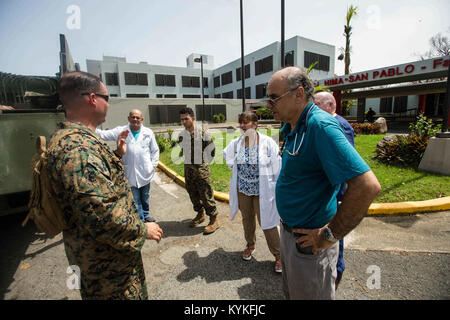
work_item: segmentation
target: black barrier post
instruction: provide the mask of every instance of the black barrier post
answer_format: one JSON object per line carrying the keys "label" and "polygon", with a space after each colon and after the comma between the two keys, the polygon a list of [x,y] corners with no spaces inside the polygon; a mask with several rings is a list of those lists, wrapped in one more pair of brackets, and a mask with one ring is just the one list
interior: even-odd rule
{"label": "black barrier post", "polygon": [[243,24],[243,0],[240,0],[240,16],[241,46],[241,71],[242,91],[242,112],[246,112],[245,95],[245,82],[244,61],[244,45]]}
{"label": "black barrier post", "polygon": [[449,120],[450,104],[450,60],[449,62],[447,78],[447,88],[445,101],[443,111],[444,112],[443,117],[442,132],[447,132],[448,122]]}

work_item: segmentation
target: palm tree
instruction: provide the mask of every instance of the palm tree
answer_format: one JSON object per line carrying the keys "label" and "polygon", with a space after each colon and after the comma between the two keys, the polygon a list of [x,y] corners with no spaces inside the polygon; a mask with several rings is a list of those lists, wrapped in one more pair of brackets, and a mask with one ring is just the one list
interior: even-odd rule
{"label": "palm tree", "polygon": [[346,39],[345,53],[344,56],[345,70],[345,74],[349,74],[350,72],[350,49],[351,51],[350,38],[352,33],[352,29],[351,22],[352,17],[357,15],[357,7],[352,5],[351,4],[347,11],[346,18],[346,24],[344,27],[344,35]]}
{"label": "palm tree", "polygon": [[[338,60],[344,60],[345,66],[345,71],[344,71],[346,75],[350,73],[350,61],[351,63],[350,57],[351,49],[350,40],[352,32],[351,19],[357,15],[357,7],[352,5],[347,9],[346,20],[346,24],[344,27],[344,34],[346,41],[345,50],[341,47],[340,49],[341,53],[338,57]],[[341,112],[344,116],[348,113],[349,105],[349,101],[343,100],[341,105],[342,107]]]}

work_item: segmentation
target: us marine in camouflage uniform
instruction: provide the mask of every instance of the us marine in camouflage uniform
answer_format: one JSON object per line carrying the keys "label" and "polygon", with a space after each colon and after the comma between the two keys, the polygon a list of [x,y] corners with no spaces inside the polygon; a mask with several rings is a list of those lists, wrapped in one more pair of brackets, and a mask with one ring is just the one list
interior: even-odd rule
{"label": "us marine in camouflage uniform", "polygon": [[178,141],[185,158],[184,171],[186,187],[194,209],[197,213],[196,217],[191,221],[190,226],[194,227],[202,223],[205,219],[205,213],[210,217],[210,221],[204,230],[204,234],[208,234],[212,233],[219,227],[218,214],[211,185],[209,164],[213,159],[215,155],[215,146],[210,135],[204,129],[195,127],[194,121],[195,119],[192,108],[185,108],[180,111],[180,118],[185,129],[179,135]]}
{"label": "us marine in camouflage uniform", "polygon": [[118,141],[118,149],[113,153],[108,147],[94,132],[96,126],[104,121],[108,107],[108,98],[106,88],[98,77],[82,72],[64,74],[60,81],[60,98],[64,104],[68,121],[59,124],[58,130],[53,134],[49,144],[50,157],[49,162],[52,190],[59,202],[70,227],[62,232],[65,248],[69,264],[79,266],[81,273],[81,298],[86,299],[148,299],[141,249],[146,239],[160,240],[163,232],[156,223],[144,223],[140,220],[129,185],[126,180],[122,163],[118,157],[126,151],[125,135],[121,134]]}

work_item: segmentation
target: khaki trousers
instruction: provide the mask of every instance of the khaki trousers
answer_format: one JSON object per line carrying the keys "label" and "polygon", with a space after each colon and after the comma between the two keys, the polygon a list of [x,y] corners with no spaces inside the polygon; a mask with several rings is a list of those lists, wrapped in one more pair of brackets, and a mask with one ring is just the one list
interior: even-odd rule
{"label": "khaki trousers", "polygon": [[[242,214],[242,221],[244,230],[244,234],[246,242],[248,247],[254,247],[256,242],[256,217],[258,220],[259,225],[261,225],[260,212],[259,200],[259,196],[248,196],[238,191],[238,207]],[[273,254],[276,259],[280,259],[280,237],[278,227],[275,227],[267,230],[263,230],[269,250]]]}
{"label": "khaki trousers", "polygon": [[335,283],[337,274],[336,267],[339,251],[339,243],[337,242],[329,248],[324,250],[320,250],[317,255],[309,255],[298,252],[296,248],[296,237],[281,225],[281,231],[282,269],[283,289],[286,299],[291,300],[335,300]]}

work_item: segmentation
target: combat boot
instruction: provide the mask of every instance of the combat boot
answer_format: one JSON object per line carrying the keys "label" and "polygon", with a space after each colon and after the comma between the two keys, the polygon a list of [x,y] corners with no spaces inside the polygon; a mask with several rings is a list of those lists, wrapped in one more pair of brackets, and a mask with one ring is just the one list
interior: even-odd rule
{"label": "combat boot", "polygon": [[190,227],[194,227],[200,224],[205,221],[205,213],[202,209],[202,211],[198,212],[197,216],[193,219],[192,219],[190,223]]}
{"label": "combat boot", "polygon": [[209,224],[205,227],[204,232],[204,234],[210,234],[214,232],[220,227],[219,224],[219,220],[217,215],[213,216],[210,216],[210,220]]}

